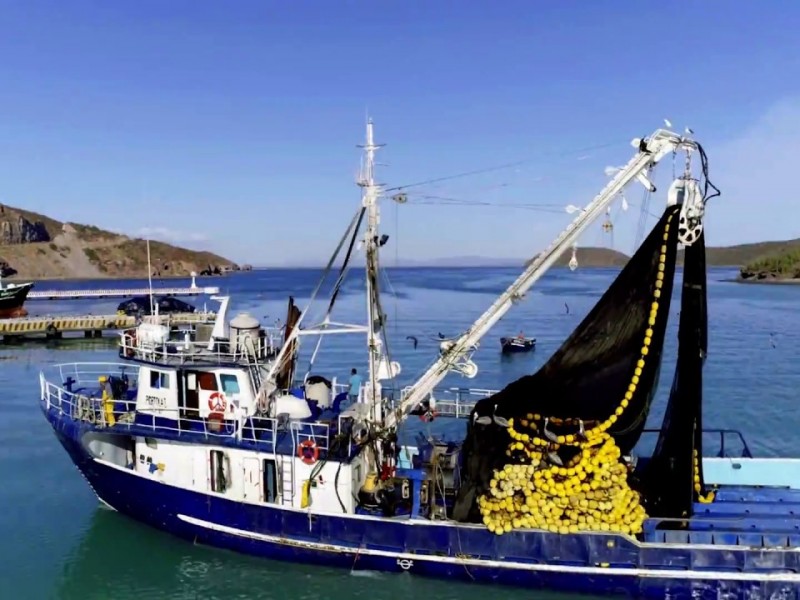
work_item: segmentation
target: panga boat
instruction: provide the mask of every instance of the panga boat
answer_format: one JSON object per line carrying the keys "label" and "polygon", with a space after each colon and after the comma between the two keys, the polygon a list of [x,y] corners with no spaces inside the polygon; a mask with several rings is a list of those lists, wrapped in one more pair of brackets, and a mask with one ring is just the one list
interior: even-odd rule
{"label": "panga boat", "polygon": [[[702,412],[702,370],[707,344],[704,206],[713,193],[705,151],[697,141],[663,129],[634,143],[636,153],[577,217],[462,336],[440,342],[439,355],[419,380],[397,392],[383,382],[398,379],[400,364],[387,360],[384,315],[380,304],[378,250],[388,240],[377,231],[379,188],[372,177],[376,147],[368,124],[362,201],[338,247],[352,248],[361,239],[366,247],[368,323],[362,326],[331,321],[330,308],[319,325],[299,327],[305,317],[290,300],[287,323],[279,333],[263,330],[255,319],[242,314],[228,323],[222,308],[210,335],[170,341],[167,330],[146,323],[122,338],[121,363],[65,364],[41,375],[41,407],[54,432],[101,501],[123,514],[191,541],[275,559],[566,591],[659,598],[795,598],[800,590],[800,460],[752,458],[747,448],[732,456],[730,436],[723,433],[717,457],[705,457]],[[501,391],[434,391],[448,372],[477,375],[473,354],[481,338],[635,179],[654,192],[649,173],[664,157],[686,155],[686,169],[671,185],[663,214],[644,242],[586,318],[538,372],[513,382]],[[369,371],[356,402],[345,406],[345,387],[317,373],[296,378],[298,344],[305,335],[366,333]],[[680,303],[678,359],[666,414],[652,455],[636,457],[660,369],[679,243],[686,248]],[[449,442],[422,435],[415,446],[400,445],[398,435],[412,413],[467,419],[466,438]],[[348,250],[331,296],[335,300],[350,258]],[[694,179],[690,165],[700,157],[701,180]]]}
{"label": "panga boat", "polygon": [[524,353],[529,352],[535,349],[536,339],[534,338],[527,338],[521,335],[514,337],[505,337],[501,338],[501,351],[503,354]]}

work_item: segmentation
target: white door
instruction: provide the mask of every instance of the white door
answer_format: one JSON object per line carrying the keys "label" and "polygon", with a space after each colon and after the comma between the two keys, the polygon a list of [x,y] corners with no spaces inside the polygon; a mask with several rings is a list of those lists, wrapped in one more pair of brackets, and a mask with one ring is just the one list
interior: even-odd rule
{"label": "white door", "polygon": [[243,490],[244,495],[244,499],[254,502],[262,502],[262,482],[261,461],[257,458],[253,457],[243,458],[244,484]]}

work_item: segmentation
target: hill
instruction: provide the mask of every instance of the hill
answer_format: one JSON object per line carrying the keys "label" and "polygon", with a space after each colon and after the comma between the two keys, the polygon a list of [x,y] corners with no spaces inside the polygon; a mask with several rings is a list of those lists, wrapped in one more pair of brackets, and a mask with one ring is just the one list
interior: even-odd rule
{"label": "hill", "polygon": [[[613,249],[600,247],[582,247],[578,246],[576,253],[576,257],[578,264],[578,268],[617,267],[621,267],[627,264],[629,257],[625,254],[619,251]],[[555,263],[555,267],[567,267],[572,255],[570,251],[566,251]],[[533,260],[527,260],[524,264],[529,265]]]}
{"label": "hill", "polygon": [[707,261],[709,265],[722,266],[743,267],[766,256],[776,253],[781,253],[790,250],[800,248],[800,239],[781,241],[768,241],[756,243],[742,244],[724,247],[707,247]]}
{"label": "hill", "polygon": [[[40,214],[0,204],[0,268],[5,276],[35,279],[58,278],[90,278],[147,277],[147,241],[107,231],[94,226],[60,221]],[[215,271],[238,268],[233,262],[212,253],[190,250],[151,240],[150,250],[153,275],[158,277],[185,276],[192,272]]]}
{"label": "hill", "polygon": [[739,280],[755,282],[786,281],[800,281],[800,240],[790,240],[783,242],[777,242],[775,247],[770,251],[765,252],[756,258],[745,264],[740,270]]}
{"label": "hill", "polygon": [[[579,268],[588,267],[623,267],[629,261],[629,256],[619,251],[610,248],[596,247],[577,247],[576,256]],[[569,251],[563,254],[556,263],[556,267],[567,267],[572,255]]]}

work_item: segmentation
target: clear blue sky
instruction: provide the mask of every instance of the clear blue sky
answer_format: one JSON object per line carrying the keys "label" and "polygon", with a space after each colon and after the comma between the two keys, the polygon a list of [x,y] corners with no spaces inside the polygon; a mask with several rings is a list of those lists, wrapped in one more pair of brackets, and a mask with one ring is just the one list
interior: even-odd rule
{"label": "clear blue sky", "polygon": [[[724,191],[706,222],[712,244],[800,236],[800,212],[793,177],[800,148],[800,4],[789,2],[706,2],[538,1],[255,1],[145,0],[108,2],[80,0],[2,0],[0,12],[0,201],[67,220],[90,223],[132,234],[150,230],[155,237],[213,249],[236,260],[266,265],[324,260],[359,202],[354,181],[366,112],[375,118],[378,141],[389,144],[381,153],[380,179],[392,186],[524,159],[520,167],[418,188],[414,200],[429,195],[495,203],[585,203],[604,185],[603,167],[626,162],[632,152],[627,141],[659,127],[666,116],[678,127],[692,126],[710,154],[713,178]],[[398,210],[387,203],[383,224],[397,244],[387,252],[402,259],[462,255],[524,257],[536,252],[568,221],[565,214],[489,206],[406,205]],[[629,252],[636,220],[635,206],[618,225],[615,245]],[[585,238],[586,246],[603,241],[598,225]],[[638,205],[639,189],[628,198]]]}

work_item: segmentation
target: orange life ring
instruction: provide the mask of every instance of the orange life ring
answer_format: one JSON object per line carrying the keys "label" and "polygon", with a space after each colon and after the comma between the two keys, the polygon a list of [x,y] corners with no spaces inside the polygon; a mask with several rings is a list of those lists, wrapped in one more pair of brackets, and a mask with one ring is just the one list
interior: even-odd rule
{"label": "orange life ring", "polygon": [[227,404],[224,394],[218,392],[214,392],[208,397],[208,402],[209,410],[213,412],[219,412],[224,413],[226,412]]}
{"label": "orange life ring", "polygon": [[319,459],[319,449],[313,440],[308,439],[301,442],[298,446],[298,458],[299,456],[304,464],[311,465],[315,464]]}

